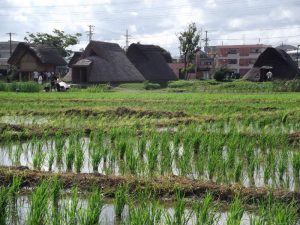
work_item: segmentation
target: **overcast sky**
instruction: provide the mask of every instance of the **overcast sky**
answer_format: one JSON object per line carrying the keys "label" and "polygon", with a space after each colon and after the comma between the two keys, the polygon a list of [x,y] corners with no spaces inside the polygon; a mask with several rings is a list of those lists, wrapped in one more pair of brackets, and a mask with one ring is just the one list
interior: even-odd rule
{"label": "overcast sky", "polygon": [[236,44],[270,44],[276,46],[282,43],[296,45],[300,44],[300,0],[126,0],[62,0],[58,1],[52,0],[0,0],[1,5],[0,12],[0,41],[8,41],[8,32],[16,33],[12,39],[22,41],[27,32],[50,32],[55,28],[63,30],[68,33],[74,33],[78,32],[83,34],[79,45],[72,49],[84,48],[88,42],[88,37],[86,33],[89,25],[95,25],[93,40],[116,42],[125,47],[125,32],[127,28],[131,37],[130,42],[140,42],[146,44],[155,44],[160,45],[170,51],[174,55],[179,55],[177,34],[185,29],[189,23],[195,22],[199,30],[203,30],[203,39],[206,31],[208,31],[209,45]]}

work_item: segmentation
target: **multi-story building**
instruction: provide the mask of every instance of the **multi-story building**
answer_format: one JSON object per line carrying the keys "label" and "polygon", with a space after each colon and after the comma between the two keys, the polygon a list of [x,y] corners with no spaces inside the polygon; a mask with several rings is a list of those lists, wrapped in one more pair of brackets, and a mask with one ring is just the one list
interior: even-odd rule
{"label": "multi-story building", "polygon": [[[9,66],[7,62],[9,57],[10,57],[10,42],[8,41],[6,42],[0,42],[0,73],[2,74],[6,74],[6,73],[9,68]],[[17,46],[19,42],[15,41],[11,41],[12,53],[16,47]]]}
{"label": "multi-story building", "polygon": [[232,72],[240,74],[242,76],[246,74],[253,66],[256,60],[259,56],[267,47],[272,47],[269,45],[257,44],[255,45],[232,45],[214,46],[208,47],[207,51],[209,56],[214,57],[215,61],[215,67],[217,68],[226,66],[228,69],[232,70]]}

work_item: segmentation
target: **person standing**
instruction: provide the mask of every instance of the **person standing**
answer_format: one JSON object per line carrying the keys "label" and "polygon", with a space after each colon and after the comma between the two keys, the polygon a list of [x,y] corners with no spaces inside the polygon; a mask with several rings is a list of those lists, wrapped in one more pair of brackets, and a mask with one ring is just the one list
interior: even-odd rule
{"label": "person standing", "polygon": [[39,74],[37,71],[34,71],[33,74],[33,80],[36,82],[38,82]]}

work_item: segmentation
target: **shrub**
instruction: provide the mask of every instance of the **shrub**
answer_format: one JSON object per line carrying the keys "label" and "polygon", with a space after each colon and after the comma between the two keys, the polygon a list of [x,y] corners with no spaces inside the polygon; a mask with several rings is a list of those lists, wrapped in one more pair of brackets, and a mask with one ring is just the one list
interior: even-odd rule
{"label": "shrub", "polygon": [[195,81],[180,80],[178,81],[172,81],[168,83],[168,87],[171,88],[183,88],[190,87],[194,85]]}
{"label": "shrub", "polygon": [[156,83],[150,83],[149,81],[145,81],[144,83],[144,87],[146,90],[150,90],[159,89],[161,88],[160,84]]}
{"label": "shrub", "polygon": [[286,92],[300,92],[300,81],[299,79],[296,79],[292,80],[284,82],[274,82],[273,85],[273,91]]}
{"label": "shrub", "polygon": [[13,92],[17,91],[18,92],[38,92],[41,90],[41,86],[38,83],[34,82],[30,81],[32,82],[20,82],[6,83],[0,82],[0,91]]}
{"label": "shrub", "polygon": [[229,69],[223,67],[219,69],[215,72],[214,77],[214,79],[218,81],[223,81],[228,80],[227,77],[229,77],[231,72]]}
{"label": "shrub", "polygon": [[107,92],[111,91],[112,87],[110,84],[96,84],[98,85],[94,85],[87,88],[88,93],[89,92],[96,93],[103,92]]}

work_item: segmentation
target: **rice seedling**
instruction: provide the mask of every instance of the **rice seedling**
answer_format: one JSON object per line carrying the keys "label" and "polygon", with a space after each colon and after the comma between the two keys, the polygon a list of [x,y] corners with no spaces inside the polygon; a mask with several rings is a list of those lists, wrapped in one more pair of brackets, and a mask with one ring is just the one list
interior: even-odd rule
{"label": "rice seedling", "polygon": [[300,166],[300,153],[296,152],[295,151],[292,157],[292,164],[294,175],[295,178],[299,178]]}
{"label": "rice seedling", "polygon": [[64,219],[66,224],[75,225],[79,224],[79,216],[78,212],[80,211],[79,204],[78,205],[79,201],[77,195],[78,191],[77,187],[73,187],[72,190],[72,195],[70,204],[68,204],[65,206],[66,214]]}
{"label": "rice seedling", "polygon": [[157,201],[145,203],[141,202],[141,206],[138,206],[133,203],[135,202],[130,201],[129,206],[129,214],[127,219],[125,220],[124,224],[127,225],[138,225],[143,224],[156,225],[163,224],[162,215],[163,215],[163,211]]}
{"label": "rice seedling", "polygon": [[51,150],[48,156],[48,171],[52,171],[52,167],[54,162],[55,157],[54,154],[54,150]]}
{"label": "rice seedling", "polygon": [[242,162],[238,162],[235,167],[234,172],[234,181],[237,183],[239,183],[241,179],[242,176],[243,166]]}
{"label": "rice seedling", "polygon": [[4,187],[0,187],[0,223],[1,225],[5,225],[6,223],[8,210],[7,206],[8,207],[9,200],[8,195],[9,189]]}
{"label": "rice seedling", "polygon": [[19,143],[16,147],[15,153],[14,156],[14,161],[13,159],[14,165],[20,165],[20,158],[23,151],[23,148],[21,143]]}
{"label": "rice seedling", "polygon": [[65,154],[66,165],[67,171],[72,171],[73,166],[75,159],[76,149],[74,145],[70,145],[67,149],[66,156]]}
{"label": "rice seedling", "polygon": [[63,160],[63,152],[64,146],[65,144],[64,139],[60,133],[58,133],[55,137],[55,142],[56,156],[56,160],[57,164],[62,164]]}
{"label": "rice seedling", "polygon": [[218,222],[218,218],[215,212],[215,210],[213,204],[213,198],[211,194],[209,193],[207,193],[201,203],[199,202],[195,203],[193,207],[195,212],[196,220],[195,224],[198,225],[210,225],[217,224]]}
{"label": "rice seedling", "polygon": [[103,208],[104,203],[103,201],[103,197],[99,189],[95,188],[94,188],[92,192],[88,197],[88,199],[87,208],[84,210],[82,211],[84,212],[80,219],[80,224],[87,225],[95,225],[100,223],[100,215]]}
{"label": "rice seedling", "polygon": [[241,224],[241,221],[244,213],[244,209],[241,201],[239,197],[236,196],[233,200],[230,206],[227,219],[226,222],[227,225],[237,225]]}
{"label": "rice seedling", "polygon": [[77,173],[80,173],[84,162],[84,155],[83,150],[79,143],[77,143],[75,147],[75,160],[74,165],[75,163],[75,169]]}
{"label": "rice seedling", "polygon": [[119,158],[120,160],[124,160],[124,157],[126,152],[127,146],[127,142],[124,140],[120,140],[120,142],[118,142],[117,147],[117,149],[119,153]]}
{"label": "rice seedling", "polygon": [[101,148],[99,147],[97,148],[92,149],[91,155],[89,156],[91,156],[91,160],[93,171],[94,172],[98,172],[99,162],[100,164],[101,158]]}
{"label": "rice seedling", "polygon": [[147,139],[144,137],[143,137],[139,139],[138,142],[138,150],[140,158],[143,159],[146,149]]}
{"label": "rice seedling", "polygon": [[128,186],[124,184],[119,186],[115,194],[114,201],[114,207],[115,215],[118,221],[119,220],[120,220],[122,216],[123,211],[127,200],[128,198]]}
{"label": "rice seedling", "polygon": [[45,224],[46,222],[46,215],[48,207],[49,196],[48,187],[49,184],[46,182],[42,182],[37,188],[32,195],[31,201],[30,210],[27,223],[29,225],[36,225]]}
{"label": "rice seedling", "polygon": [[33,168],[37,170],[41,170],[42,167],[45,159],[46,155],[41,148],[38,148],[33,158]]}
{"label": "rice seedling", "polygon": [[151,176],[154,175],[155,172],[157,168],[157,163],[159,151],[158,146],[157,140],[155,139],[153,139],[151,144],[147,152],[148,166],[148,170]]}
{"label": "rice seedling", "polygon": [[176,198],[174,208],[174,215],[172,216],[171,217],[168,213],[166,216],[166,224],[169,225],[181,224],[183,225],[188,224],[188,222],[191,216],[191,213],[187,213],[186,215],[185,209],[185,205],[183,196],[182,192],[178,191],[176,193]]}

